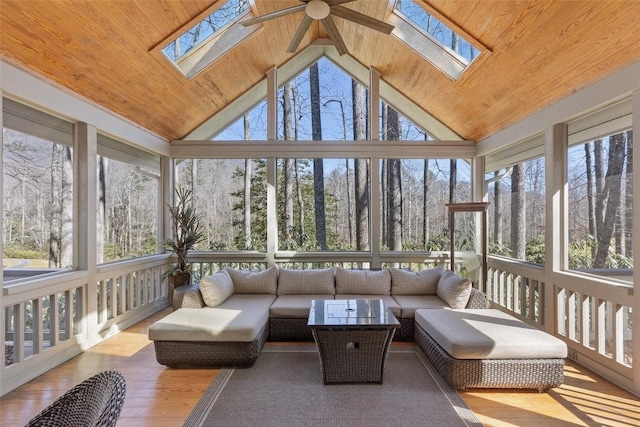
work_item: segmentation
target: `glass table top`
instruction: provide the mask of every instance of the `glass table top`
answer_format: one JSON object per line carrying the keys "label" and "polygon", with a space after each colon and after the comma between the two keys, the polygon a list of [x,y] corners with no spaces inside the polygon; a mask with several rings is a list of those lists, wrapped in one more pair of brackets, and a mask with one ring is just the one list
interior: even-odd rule
{"label": "glass table top", "polygon": [[308,323],[309,326],[340,326],[351,325],[363,327],[395,326],[399,326],[399,322],[387,307],[383,300],[377,299],[338,299],[334,300],[312,300]]}

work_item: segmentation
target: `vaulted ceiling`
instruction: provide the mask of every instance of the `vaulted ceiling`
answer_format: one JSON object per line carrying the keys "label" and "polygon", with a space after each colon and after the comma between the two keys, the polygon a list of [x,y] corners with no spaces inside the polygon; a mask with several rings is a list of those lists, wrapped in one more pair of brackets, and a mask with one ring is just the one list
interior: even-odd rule
{"label": "vaulted ceiling", "polygon": [[[190,80],[165,58],[159,48],[167,39],[192,25],[219,5],[215,0],[188,0],[50,1],[1,0],[0,5],[0,54],[4,60],[43,76],[169,140],[181,139],[263,80],[269,69],[283,66],[313,43],[326,42],[327,34],[315,21],[302,40],[296,53],[286,53],[287,48],[305,12],[299,12],[268,21]],[[456,81],[445,75],[394,35],[386,35],[340,18],[334,19],[350,55],[363,66],[377,68],[383,80],[463,138],[481,140],[570,94],[640,59],[640,0],[592,1],[426,0],[425,7],[452,27],[485,47],[485,51]],[[343,6],[388,22],[396,0],[356,0]],[[299,0],[251,0],[252,13],[256,16],[301,4]]]}

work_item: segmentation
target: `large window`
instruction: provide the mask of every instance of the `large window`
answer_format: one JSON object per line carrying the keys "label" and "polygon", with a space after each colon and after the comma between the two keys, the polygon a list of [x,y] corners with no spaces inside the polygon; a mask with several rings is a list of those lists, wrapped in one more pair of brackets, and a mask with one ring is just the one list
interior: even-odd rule
{"label": "large window", "polygon": [[278,230],[280,250],[340,250],[344,251],[369,250],[369,190],[368,159],[283,159],[278,161]]}
{"label": "large window", "polygon": [[537,157],[488,173],[485,178],[489,183],[488,187],[489,197],[489,254],[505,256],[541,265],[545,264],[545,235],[546,213],[545,184],[545,163],[543,157]]}
{"label": "large window", "polygon": [[447,210],[445,204],[455,202],[471,202],[471,176],[470,163],[461,159],[385,159],[380,161],[381,249],[400,251],[448,251],[450,248]]}
{"label": "large window", "polygon": [[127,259],[158,253],[158,236],[159,210],[158,206],[159,192],[159,157],[155,156],[99,134],[98,138],[97,175],[97,240],[96,251],[98,263]]}
{"label": "large window", "polygon": [[181,159],[176,162],[175,169],[176,185],[190,189],[193,193],[197,210],[202,216],[202,223],[205,233],[205,239],[197,245],[196,250],[230,251],[239,250],[248,250],[265,251],[267,234],[266,208],[267,200],[266,182],[267,174],[267,163],[265,159]]}
{"label": "large window", "polygon": [[[4,128],[3,133],[3,240],[4,247],[3,258],[3,266],[24,269],[67,269],[72,267],[73,237],[73,168],[71,147],[15,130]],[[7,271],[5,275],[7,280],[18,277]]]}
{"label": "large window", "polygon": [[632,168],[632,130],[624,130],[580,144],[570,146],[568,153],[568,175],[569,269],[615,277],[630,281],[633,255],[632,198],[633,175]]}

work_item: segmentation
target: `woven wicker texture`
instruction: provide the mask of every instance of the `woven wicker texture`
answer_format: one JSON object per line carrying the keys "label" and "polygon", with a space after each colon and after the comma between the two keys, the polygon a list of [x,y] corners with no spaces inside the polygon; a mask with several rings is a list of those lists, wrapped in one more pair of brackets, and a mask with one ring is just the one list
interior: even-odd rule
{"label": "woven wicker texture", "polygon": [[453,358],[436,343],[420,326],[415,324],[415,340],[435,368],[446,381],[457,389],[472,388],[512,388],[519,389],[528,388],[537,389],[541,391],[560,386],[564,380],[564,359],[508,359],[462,360]]}
{"label": "woven wicker texture", "polygon": [[268,335],[268,326],[267,323],[253,342],[200,342],[178,341],[154,341],[155,352],[158,363],[171,367],[223,366],[227,365],[244,366],[252,366],[260,354]]}
{"label": "woven wicker texture", "polygon": [[26,427],[37,426],[84,427],[101,426],[115,426],[125,400],[126,388],[126,382],[124,376],[116,371],[105,371],[85,380],[68,391],[29,422]]}
{"label": "woven wicker texture", "polygon": [[395,331],[394,327],[380,330],[337,330],[313,329],[314,337],[318,346],[325,384],[332,383],[362,383],[367,382],[382,383],[383,379],[384,367],[387,352]]}

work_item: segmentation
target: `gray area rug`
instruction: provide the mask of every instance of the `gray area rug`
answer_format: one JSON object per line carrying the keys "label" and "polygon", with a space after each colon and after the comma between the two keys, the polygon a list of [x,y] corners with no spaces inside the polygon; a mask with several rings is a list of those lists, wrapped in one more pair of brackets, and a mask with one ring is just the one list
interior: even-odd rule
{"label": "gray area rug", "polygon": [[324,385],[318,353],[315,346],[266,346],[252,368],[226,368],[222,369],[184,424],[188,426],[267,427],[304,426],[367,426],[421,426],[483,426],[455,390],[441,379],[417,347],[391,347],[386,361],[383,384],[340,384]]}

